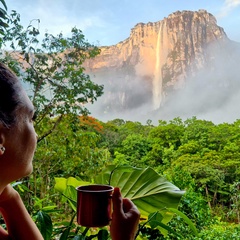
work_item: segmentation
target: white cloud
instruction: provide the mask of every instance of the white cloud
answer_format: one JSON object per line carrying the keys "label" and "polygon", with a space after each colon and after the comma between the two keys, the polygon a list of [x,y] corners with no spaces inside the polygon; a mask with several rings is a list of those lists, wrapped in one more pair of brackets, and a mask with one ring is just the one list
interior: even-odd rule
{"label": "white cloud", "polygon": [[230,7],[234,7],[239,5],[240,4],[240,0],[225,0],[225,4]]}
{"label": "white cloud", "polygon": [[232,11],[236,8],[240,6],[240,0],[225,0],[224,4],[221,10],[220,9],[219,17],[224,17],[228,15]]}
{"label": "white cloud", "polygon": [[[106,12],[98,9],[92,9],[91,11],[87,11],[88,6],[80,7],[78,1],[71,0],[73,4],[68,8],[67,5],[63,0],[59,0],[61,4],[56,0],[51,1],[47,4],[45,0],[39,0],[35,2],[35,7],[33,8],[31,4],[25,4],[24,8],[20,8],[21,16],[24,16],[24,24],[26,27],[31,19],[40,19],[39,29],[40,27],[41,39],[46,31],[54,35],[61,33],[63,33],[65,36],[70,34],[72,28],[75,27],[82,30],[85,35],[85,31],[91,31],[91,29],[104,29],[109,25],[104,16],[106,16]],[[46,4],[49,6],[46,8]]]}

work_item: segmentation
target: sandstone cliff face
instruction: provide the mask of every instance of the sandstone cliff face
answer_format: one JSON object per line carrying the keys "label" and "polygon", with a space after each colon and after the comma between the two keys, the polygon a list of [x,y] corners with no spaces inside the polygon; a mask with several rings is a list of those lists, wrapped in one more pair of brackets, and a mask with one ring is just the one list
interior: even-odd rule
{"label": "sandstone cliff face", "polygon": [[184,87],[188,78],[195,76],[198,71],[208,66],[214,68],[216,53],[219,49],[223,49],[230,41],[222,28],[218,26],[215,17],[204,10],[200,10],[196,12],[188,11],[176,12],[171,14],[166,18],[158,22],[144,24],[139,22],[131,31],[129,38],[112,46],[101,47],[101,54],[95,58],[85,63],[87,73],[91,75],[97,82],[105,84],[105,95],[101,102],[105,104],[105,109],[122,109],[134,107],[146,103],[148,106],[149,110],[155,110],[164,105],[169,94]]}

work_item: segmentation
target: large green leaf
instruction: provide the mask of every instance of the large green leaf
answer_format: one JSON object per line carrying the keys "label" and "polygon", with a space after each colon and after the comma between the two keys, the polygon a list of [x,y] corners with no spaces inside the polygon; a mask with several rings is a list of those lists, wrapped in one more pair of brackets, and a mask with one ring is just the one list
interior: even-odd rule
{"label": "large green leaf", "polygon": [[56,190],[62,193],[66,192],[67,186],[72,186],[76,187],[78,186],[87,184],[87,182],[80,180],[77,179],[73,177],[65,178],[61,177],[61,178],[56,177],[54,178],[56,183],[54,187]]}
{"label": "large green leaf", "polygon": [[73,177],[65,178],[57,178],[56,176],[55,181],[56,182],[54,188],[63,195],[62,202],[68,201],[73,210],[76,211],[77,196],[77,192],[75,188],[79,186],[86,185],[90,184],[90,183],[85,181],[79,180]]}
{"label": "large green leaf", "polygon": [[151,168],[142,169],[138,169],[130,167],[118,167],[110,166],[100,175],[95,178],[95,182],[103,184],[109,184],[115,187],[120,187],[122,194],[122,196],[130,199],[134,202],[140,211],[143,216],[147,217],[150,213],[157,212],[157,211],[162,214],[163,218],[162,222],[167,223],[172,217],[173,213],[167,210],[167,208],[177,208],[180,200],[184,192],[161,176]]}

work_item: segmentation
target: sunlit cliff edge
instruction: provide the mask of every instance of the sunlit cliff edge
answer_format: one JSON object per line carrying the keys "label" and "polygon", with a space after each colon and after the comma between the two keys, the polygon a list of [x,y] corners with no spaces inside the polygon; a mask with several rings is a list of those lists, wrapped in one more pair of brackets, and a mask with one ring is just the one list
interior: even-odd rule
{"label": "sunlit cliff edge", "polygon": [[[173,102],[173,95],[177,94],[198,79],[199,74],[201,74],[202,82],[206,81],[215,89],[224,85],[229,85],[228,79],[223,77],[223,67],[234,67],[235,62],[236,48],[239,50],[239,46],[234,44],[227,36],[223,29],[217,25],[216,17],[204,10],[198,11],[178,11],[171,14],[162,20],[157,22],[141,23],[136,24],[131,30],[130,37],[116,44],[117,45],[101,47],[101,54],[93,59],[86,61],[85,65],[87,73],[92,77],[94,81],[104,84],[105,88],[105,93],[98,107],[101,107],[102,113],[108,113],[112,111],[127,110],[140,107],[146,105],[148,111],[159,111]],[[204,86],[199,87],[198,91],[204,91]],[[214,74],[210,76],[210,71]],[[207,71],[205,75],[203,71]]]}

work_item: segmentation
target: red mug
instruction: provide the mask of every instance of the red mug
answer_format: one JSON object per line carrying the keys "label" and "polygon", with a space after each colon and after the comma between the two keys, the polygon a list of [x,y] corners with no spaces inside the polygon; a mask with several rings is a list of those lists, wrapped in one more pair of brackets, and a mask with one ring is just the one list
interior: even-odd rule
{"label": "red mug", "polygon": [[76,188],[77,192],[77,223],[82,226],[89,227],[102,227],[108,225],[111,219],[112,211],[112,199],[113,187],[108,185],[88,185],[84,186],[80,186]]}

